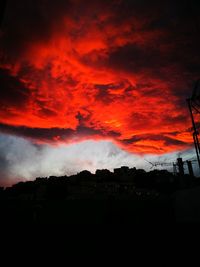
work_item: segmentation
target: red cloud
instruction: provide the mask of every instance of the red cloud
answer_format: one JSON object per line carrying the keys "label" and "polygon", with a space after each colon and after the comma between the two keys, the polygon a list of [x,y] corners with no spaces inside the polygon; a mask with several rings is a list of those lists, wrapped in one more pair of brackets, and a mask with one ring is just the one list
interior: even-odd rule
{"label": "red cloud", "polygon": [[[171,29],[172,21],[167,25],[150,10],[150,18],[147,11],[137,14],[133,8],[130,16],[120,18],[120,8],[124,1],[114,1],[105,9],[104,1],[100,3],[83,5],[83,1],[73,1],[66,11],[60,11],[59,16],[50,23],[48,20],[48,34],[43,37],[34,32],[31,39],[26,29],[26,36],[24,41],[20,40],[17,47],[18,55],[14,55],[12,50],[4,51],[5,62],[1,64],[2,85],[3,91],[1,98],[0,119],[2,131],[20,134],[45,142],[72,142],[87,139],[109,139],[129,151],[137,153],[154,153],[159,154],[188,148],[192,143],[191,134],[188,130],[190,122],[185,99],[191,93],[187,89],[191,82],[197,75],[195,71],[191,71],[187,66],[196,64],[197,59],[193,60],[193,52],[189,42],[184,34],[180,33],[176,40],[172,41],[179,28]],[[8,29],[4,37],[6,41],[12,33]],[[182,47],[182,51],[177,50],[182,40],[186,43]],[[21,33],[20,23],[16,31]],[[78,9],[81,13],[77,14]]]}

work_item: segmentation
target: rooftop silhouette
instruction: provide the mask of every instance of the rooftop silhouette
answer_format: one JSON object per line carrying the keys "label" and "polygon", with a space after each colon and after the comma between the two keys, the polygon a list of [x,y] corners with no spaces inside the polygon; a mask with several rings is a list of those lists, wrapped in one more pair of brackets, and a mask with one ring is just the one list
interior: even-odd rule
{"label": "rooftop silhouette", "polygon": [[76,175],[58,177],[52,176],[43,178],[39,177],[34,181],[22,182],[16,184],[9,188],[0,188],[0,198],[1,200],[0,209],[2,221],[6,223],[11,220],[17,222],[52,223],[81,223],[87,222],[99,223],[122,222],[126,223],[133,222],[143,222],[147,220],[159,222],[174,222],[177,220],[184,220],[184,214],[177,218],[176,203],[183,198],[180,192],[189,192],[192,190],[199,190],[199,179],[189,175],[174,175],[166,170],[155,170],[148,172],[141,169],[124,167],[116,169],[112,172],[108,170],[98,170],[93,174],[86,170],[81,172]]}

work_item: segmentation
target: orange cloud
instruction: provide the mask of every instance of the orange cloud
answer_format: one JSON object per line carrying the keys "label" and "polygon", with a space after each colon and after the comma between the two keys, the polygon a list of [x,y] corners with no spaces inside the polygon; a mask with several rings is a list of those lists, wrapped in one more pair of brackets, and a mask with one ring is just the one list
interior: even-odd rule
{"label": "orange cloud", "polygon": [[[72,1],[65,13],[64,8],[58,17],[50,23],[47,19],[48,30],[45,36],[35,33],[30,37],[27,32],[24,41],[20,40],[17,46],[19,55],[15,55],[9,50],[4,52],[4,61],[1,65],[1,88],[2,86],[0,116],[1,130],[23,135],[44,142],[76,142],[86,139],[109,139],[128,151],[136,153],[151,153],[160,154],[185,149],[191,146],[192,140],[190,130],[190,121],[185,100],[189,93],[187,81],[191,82],[196,75],[188,69],[188,64],[192,64],[192,49],[188,46],[183,47],[183,51],[176,51],[181,40],[186,40],[185,36],[180,35],[178,42],[172,42],[175,32],[169,30],[171,24],[162,26],[163,21],[152,12],[148,18],[148,11],[138,14],[132,9],[132,15],[120,18],[120,6],[125,1],[114,1],[106,8],[104,1],[84,6],[82,1]],[[5,29],[5,44],[13,33]],[[21,23],[15,31],[21,34]],[[185,62],[180,62],[182,54]],[[77,10],[82,10],[78,15]]]}

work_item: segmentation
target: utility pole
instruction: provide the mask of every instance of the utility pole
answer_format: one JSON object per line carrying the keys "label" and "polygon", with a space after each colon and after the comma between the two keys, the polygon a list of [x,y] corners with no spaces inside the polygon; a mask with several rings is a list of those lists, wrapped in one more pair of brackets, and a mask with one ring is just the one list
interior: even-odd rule
{"label": "utility pole", "polygon": [[199,137],[199,132],[198,132],[194,117],[194,112],[199,113],[200,113],[200,106],[195,102],[199,101],[199,97],[197,93],[198,88],[200,83],[200,81],[199,79],[196,83],[195,88],[194,86],[193,94],[191,98],[187,99],[188,106],[191,118],[193,130],[193,138],[196,154],[199,167],[200,169],[200,148]]}
{"label": "utility pole", "polygon": [[177,174],[177,164],[175,163],[173,163],[173,173],[175,177]]}
{"label": "utility pole", "polygon": [[178,158],[177,161],[179,171],[179,175],[182,176],[184,175],[184,163],[182,159],[183,158]]}
{"label": "utility pole", "polygon": [[189,174],[191,177],[194,177],[193,167],[192,166],[192,162],[189,160],[187,160],[187,163]]}

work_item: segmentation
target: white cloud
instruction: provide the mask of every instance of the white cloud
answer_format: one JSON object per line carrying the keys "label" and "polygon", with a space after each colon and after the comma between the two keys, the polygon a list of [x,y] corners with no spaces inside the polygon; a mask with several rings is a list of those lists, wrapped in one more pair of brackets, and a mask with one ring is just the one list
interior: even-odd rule
{"label": "white cloud", "polygon": [[[31,180],[37,177],[47,177],[53,175],[58,176],[76,174],[76,173],[86,169],[94,173],[96,169],[108,169],[112,170],[115,168],[123,166],[142,168],[149,170],[151,166],[144,160],[145,158],[152,162],[158,161],[167,162],[171,162],[176,161],[176,158],[180,155],[177,153],[168,154],[161,156],[147,156],[143,157],[123,151],[114,144],[107,141],[85,141],[80,143],[64,146],[36,145],[25,139],[8,135],[0,134],[0,158],[1,162],[0,167],[1,183],[8,184],[14,183],[19,180]],[[194,155],[194,151],[185,151],[183,155],[184,160],[190,158]]]}

